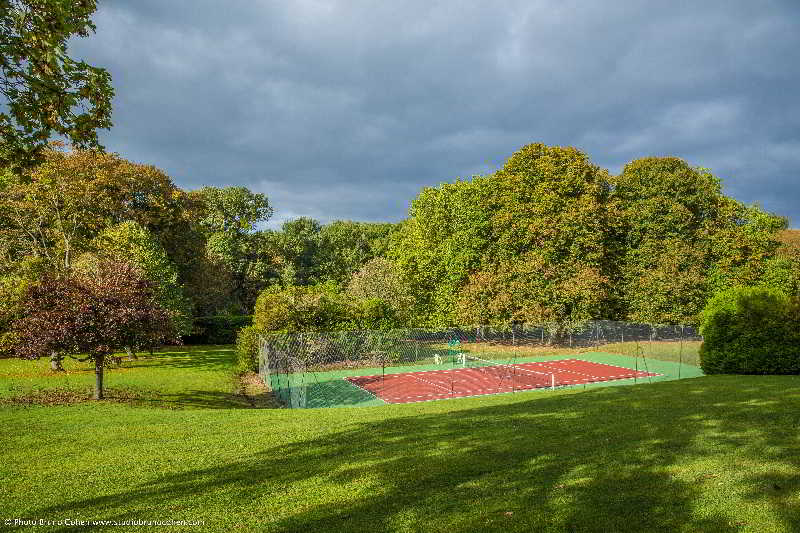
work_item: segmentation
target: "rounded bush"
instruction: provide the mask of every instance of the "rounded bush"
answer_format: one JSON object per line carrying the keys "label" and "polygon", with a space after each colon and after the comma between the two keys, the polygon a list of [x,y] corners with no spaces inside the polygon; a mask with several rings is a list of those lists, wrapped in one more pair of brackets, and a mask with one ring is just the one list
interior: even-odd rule
{"label": "rounded bush", "polygon": [[701,332],[705,339],[700,350],[700,361],[703,371],[708,374],[800,374],[800,306],[797,299],[791,300],[780,291],[767,288],[750,288],[738,287],[721,292],[710,300],[701,314]]}

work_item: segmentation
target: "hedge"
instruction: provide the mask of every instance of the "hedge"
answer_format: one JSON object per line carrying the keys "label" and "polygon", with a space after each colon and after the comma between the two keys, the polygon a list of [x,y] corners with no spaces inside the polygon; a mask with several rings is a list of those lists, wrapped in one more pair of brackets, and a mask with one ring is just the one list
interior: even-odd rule
{"label": "hedge", "polygon": [[700,361],[703,371],[708,374],[800,374],[800,302],[796,299],[791,299],[778,290],[765,288],[747,288],[739,287],[719,293],[710,300],[701,315],[701,332],[705,339],[700,351]]}

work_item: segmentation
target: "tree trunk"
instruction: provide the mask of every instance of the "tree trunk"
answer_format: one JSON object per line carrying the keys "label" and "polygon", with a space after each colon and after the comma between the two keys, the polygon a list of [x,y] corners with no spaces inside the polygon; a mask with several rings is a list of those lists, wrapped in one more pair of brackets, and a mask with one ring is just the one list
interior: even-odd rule
{"label": "tree trunk", "polygon": [[55,351],[51,353],[50,359],[50,363],[51,371],[58,372],[64,370],[62,363],[63,357]]}
{"label": "tree trunk", "polygon": [[131,347],[127,346],[126,345],[125,350],[129,358],[132,359],[137,360],[138,358],[137,354],[133,351]]}
{"label": "tree trunk", "polygon": [[96,379],[95,384],[94,399],[97,400],[103,399],[103,370],[104,356],[100,355],[95,358],[95,375]]}

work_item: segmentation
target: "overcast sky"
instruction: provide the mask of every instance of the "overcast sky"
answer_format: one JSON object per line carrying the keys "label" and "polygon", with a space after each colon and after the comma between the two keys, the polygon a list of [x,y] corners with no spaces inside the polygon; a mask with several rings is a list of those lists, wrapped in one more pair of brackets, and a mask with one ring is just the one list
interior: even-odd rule
{"label": "overcast sky", "polygon": [[409,204],[422,187],[495,170],[518,148],[532,142],[579,147],[597,164],[617,174],[626,162],[649,155],[676,155],[723,178],[727,194],[789,217],[792,227],[800,227],[800,1],[711,1],[695,2],[625,1],[415,2],[383,1],[105,0],[94,17],[98,33],[72,43],[72,54],[111,71],[115,89],[113,129],[101,135],[107,148],[128,159],[161,167],[181,187],[242,185],[268,195],[276,213],[270,226],[300,215],[327,221],[338,219],[398,221],[406,216]]}

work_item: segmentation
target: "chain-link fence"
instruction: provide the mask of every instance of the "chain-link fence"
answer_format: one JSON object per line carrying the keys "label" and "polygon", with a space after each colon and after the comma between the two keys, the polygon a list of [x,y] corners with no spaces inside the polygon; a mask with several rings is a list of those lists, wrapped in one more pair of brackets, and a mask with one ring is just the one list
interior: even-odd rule
{"label": "chain-link fence", "polygon": [[557,388],[660,381],[700,375],[698,353],[701,337],[691,326],[667,326],[605,321],[595,321],[577,324],[551,324],[524,326],[433,329],[400,329],[385,331],[310,332],[263,335],[260,340],[259,373],[281,403],[291,408],[365,405],[375,405]]}

